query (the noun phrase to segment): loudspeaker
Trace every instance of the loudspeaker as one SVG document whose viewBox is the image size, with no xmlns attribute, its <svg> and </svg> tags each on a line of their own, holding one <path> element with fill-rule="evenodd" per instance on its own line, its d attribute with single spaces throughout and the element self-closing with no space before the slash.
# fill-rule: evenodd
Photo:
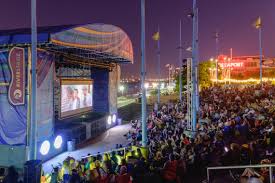
<svg viewBox="0 0 275 183">
<path fill-rule="evenodd" d="M 31 161 L 27 161 L 24 166 L 24 183 L 40 183 L 41 176 L 42 162 L 41 160 L 29 160 Z"/>
</svg>

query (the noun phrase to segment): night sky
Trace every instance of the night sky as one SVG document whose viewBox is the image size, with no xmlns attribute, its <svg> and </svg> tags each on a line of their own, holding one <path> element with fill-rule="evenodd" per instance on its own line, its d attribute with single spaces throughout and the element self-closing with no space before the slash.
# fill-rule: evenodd
<svg viewBox="0 0 275 183">
<path fill-rule="evenodd" d="M 220 32 L 220 51 L 225 54 L 229 54 L 229 49 L 233 47 L 233 55 L 254 55 L 258 54 L 258 33 L 251 25 L 258 15 L 262 17 L 263 25 L 263 43 L 264 55 L 270 57 L 275 56 L 275 0 L 198 0 L 199 12 L 199 21 L 200 61 L 205 60 L 215 55 L 215 42 L 214 37 L 215 31 Z M 133 43 L 135 60 L 133 65 L 123 66 L 122 71 L 123 76 L 139 75 L 140 65 L 140 0 L 37 0 L 38 4 L 38 26 L 70 24 L 103 23 L 116 25 L 122 28 L 129 36 Z M 192 0 L 147 0 L 146 5 L 146 16 L 147 77 L 156 77 L 156 71 L 155 42 L 151 40 L 152 35 L 157 29 L 158 23 L 161 30 L 161 52 L 162 72 L 164 77 L 167 73 L 164 64 L 171 63 L 178 66 L 178 50 L 176 49 L 179 44 L 179 22 L 181 18 L 183 22 L 183 42 L 185 48 L 191 46 L 192 28 L 191 20 L 187 16 L 192 7 Z M 30 4 L 31 0 L 1 0 L 0 13 L 0 29 L 23 28 L 30 27 Z M 184 51 L 184 57 L 190 57 L 190 53 Z"/>
</svg>

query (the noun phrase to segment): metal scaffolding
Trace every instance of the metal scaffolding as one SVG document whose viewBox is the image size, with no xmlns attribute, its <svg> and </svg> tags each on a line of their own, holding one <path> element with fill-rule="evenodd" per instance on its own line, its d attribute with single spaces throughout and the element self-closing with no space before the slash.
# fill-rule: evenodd
<svg viewBox="0 0 275 183">
<path fill-rule="evenodd" d="M 186 89 L 187 93 L 186 91 L 187 99 L 187 130 L 192 131 L 192 109 L 191 111 L 192 107 L 192 60 L 193 59 L 189 58 L 187 60 L 187 88 Z"/>
</svg>

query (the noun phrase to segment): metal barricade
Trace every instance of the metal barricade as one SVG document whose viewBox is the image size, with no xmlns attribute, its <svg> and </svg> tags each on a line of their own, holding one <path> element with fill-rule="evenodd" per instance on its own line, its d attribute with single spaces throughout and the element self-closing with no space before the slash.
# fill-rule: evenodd
<svg viewBox="0 0 275 183">
<path fill-rule="evenodd" d="M 84 159 L 90 157 L 94 157 L 98 155 L 110 154 L 110 153 L 114 152 L 118 152 L 123 151 L 124 153 L 124 159 L 126 154 L 126 149 L 128 148 L 124 147 L 122 148 L 114 149 L 109 151 L 101 152 L 103 153 L 98 153 L 86 156 L 82 156 L 81 158 Z"/>
</svg>

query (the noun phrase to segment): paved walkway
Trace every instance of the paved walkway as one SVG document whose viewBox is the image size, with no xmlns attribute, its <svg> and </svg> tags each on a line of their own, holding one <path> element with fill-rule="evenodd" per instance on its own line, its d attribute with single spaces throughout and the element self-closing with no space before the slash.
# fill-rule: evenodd
<svg viewBox="0 0 275 183">
<path fill-rule="evenodd" d="M 123 135 L 127 133 L 130 129 L 130 125 L 126 123 L 126 125 L 117 126 L 111 129 L 110 129 L 103 134 L 97 138 L 93 140 L 86 143 L 83 147 L 72 152 L 65 152 L 49 160 L 43 164 L 43 169 L 45 173 L 50 173 L 52 170 L 52 165 L 55 166 L 59 164 L 57 163 L 62 163 L 65 158 L 66 160 L 66 157 L 70 156 L 76 159 L 80 159 L 82 156 L 86 156 L 88 153 L 93 154 L 100 152 L 110 151 L 110 150 L 114 149 L 116 144 L 121 144 L 125 145 L 127 144 L 127 140 L 126 139 Z"/>
</svg>

